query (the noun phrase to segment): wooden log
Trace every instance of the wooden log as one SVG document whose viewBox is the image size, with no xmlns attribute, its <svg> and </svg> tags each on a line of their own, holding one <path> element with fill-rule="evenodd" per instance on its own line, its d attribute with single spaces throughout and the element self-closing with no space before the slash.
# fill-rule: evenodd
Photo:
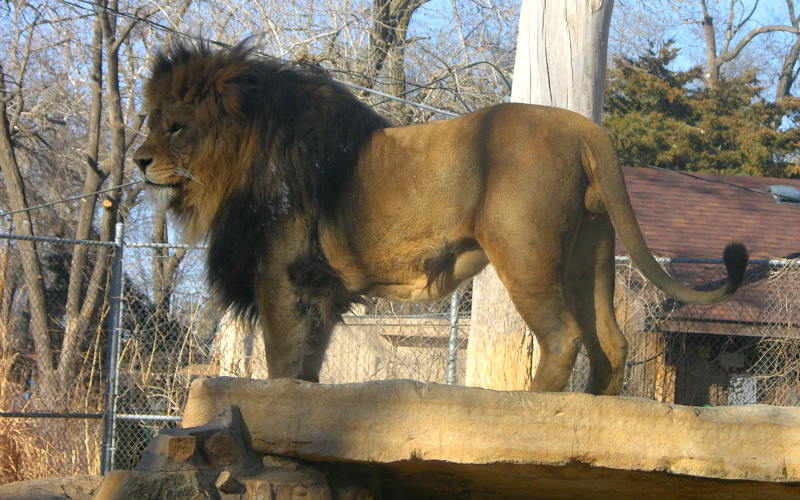
<svg viewBox="0 0 800 500">
<path fill-rule="evenodd" d="M 790 483 L 800 481 L 800 408 L 757 406 L 694 408 L 634 398 L 603 397 L 573 393 L 499 392 L 475 388 L 427 384 L 398 380 L 332 386 L 285 379 L 267 380 L 215 378 L 196 380 L 192 385 L 183 426 L 198 426 L 229 405 L 238 405 L 251 434 L 254 452 L 295 457 L 314 461 L 389 464 L 405 461 L 444 462 L 469 466 L 497 464 L 560 466 L 579 464 L 623 471 L 656 471 L 706 478 Z"/>
</svg>

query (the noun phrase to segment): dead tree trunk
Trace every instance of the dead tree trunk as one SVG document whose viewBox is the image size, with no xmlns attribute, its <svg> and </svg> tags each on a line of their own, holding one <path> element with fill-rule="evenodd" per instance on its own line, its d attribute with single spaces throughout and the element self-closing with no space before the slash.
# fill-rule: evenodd
<svg viewBox="0 0 800 500">
<path fill-rule="evenodd" d="M 578 112 L 599 122 L 602 114 L 603 87 L 605 79 L 608 32 L 614 0 L 564 0 L 541 2 L 528 0 L 523 3 L 521 14 L 511 100 L 562 107 Z M 467 356 L 466 385 L 502 390 L 530 390 L 536 365 L 537 350 L 533 337 L 522 322 L 493 268 L 490 266 L 475 278 L 472 318 Z"/>
</svg>

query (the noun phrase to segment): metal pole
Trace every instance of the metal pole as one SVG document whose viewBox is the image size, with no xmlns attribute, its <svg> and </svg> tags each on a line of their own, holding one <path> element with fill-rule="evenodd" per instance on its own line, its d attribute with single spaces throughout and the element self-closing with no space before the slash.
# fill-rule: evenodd
<svg viewBox="0 0 800 500">
<path fill-rule="evenodd" d="M 448 367 L 447 384 L 454 385 L 456 380 L 456 372 L 458 341 L 458 314 L 460 298 L 460 290 L 455 290 L 451 296 L 450 313 L 450 327 L 448 347 L 449 351 Z"/>
<path fill-rule="evenodd" d="M 104 419 L 104 429 L 102 451 L 101 472 L 104 476 L 113 469 L 114 463 L 116 416 L 116 405 L 118 378 L 117 366 L 118 362 L 120 337 L 122 325 L 122 309 L 123 281 L 122 266 L 124 247 L 124 224 L 118 222 L 115 227 L 115 240 L 109 298 L 110 304 L 106 330 L 108 335 L 107 358 L 107 377 L 105 397 Z"/>
</svg>

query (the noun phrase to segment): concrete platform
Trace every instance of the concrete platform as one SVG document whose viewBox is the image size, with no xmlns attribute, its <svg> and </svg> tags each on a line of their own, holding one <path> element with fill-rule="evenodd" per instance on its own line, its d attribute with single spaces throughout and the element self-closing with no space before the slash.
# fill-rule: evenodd
<svg viewBox="0 0 800 500">
<path fill-rule="evenodd" d="M 217 378 L 194 381 L 185 414 L 184 427 L 201 425 L 232 404 L 239 407 L 252 437 L 252 449 L 259 454 L 291 457 L 315 463 L 342 475 L 370 477 L 385 498 L 794 498 L 800 496 L 800 408 L 757 406 L 706 408 L 685 407 L 632 398 L 601 397 L 570 393 L 501 392 L 398 380 L 331 386 L 292 380 L 260 380 Z"/>
</svg>

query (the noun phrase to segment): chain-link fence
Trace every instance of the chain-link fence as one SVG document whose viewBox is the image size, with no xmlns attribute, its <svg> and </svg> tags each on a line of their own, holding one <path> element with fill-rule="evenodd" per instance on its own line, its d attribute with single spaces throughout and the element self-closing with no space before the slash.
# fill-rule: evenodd
<svg viewBox="0 0 800 500">
<path fill-rule="evenodd" d="M 106 283 L 114 252 L 112 243 L 89 242 L 77 244 L 68 240 L 47 238 L 29 239 L 4 234 L 0 240 L 0 413 L 0 482 L 51 476 L 58 471 L 67 474 L 99 470 L 102 454 L 105 375 L 102 371 L 106 339 L 107 300 L 103 293 L 97 293 Z M 79 267 L 82 286 L 77 290 L 70 288 L 70 261 L 78 246 L 85 262 L 92 264 Z"/>
<path fill-rule="evenodd" d="M 800 267 L 800 261 L 755 261 L 750 265 L 742 288 L 729 300 L 714 306 L 695 306 L 674 302 L 643 278 L 639 270 L 625 258 L 618 258 L 616 306 L 617 319 L 629 342 L 629 353 L 623 395 L 640 397 L 687 405 L 734 405 L 747 404 L 800 405 Z M 666 271 L 683 283 L 708 284 L 713 289 L 725 282 L 726 271 L 722 262 L 696 259 L 664 260 Z M 588 360 L 584 351 L 580 353 L 568 390 L 580 390 L 585 385 L 588 373 Z"/>
<path fill-rule="evenodd" d="M 0 482 L 49 475 L 100 472 L 102 465 L 125 469 L 134 466 L 147 442 L 164 426 L 178 425 L 192 378 L 211 375 L 266 377 L 262 336 L 217 309 L 205 286 L 202 267 L 203 251 L 174 245 L 80 242 L 42 238 L 34 243 L 5 234 L 0 239 L 0 450 L 7 457 L 0 470 Z M 741 291 L 731 301 L 712 307 L 689 306 L 672 301 L 647 282 L 625 258 L 617 261 L 617 318 L 630 344 L 624 394 L 689 405 L 769 404 L 800 405 L 800 266 L 784 261 L 752 263 Z M 463 383 L 471 304 L 471 285 L 465 285 L 452 298 L 428 304 L 412 304 L 373 299 L 355 308 L 335 330 L 321 378 L 327 384 L 403 377 L 428 382 Z M 724 266 L 718 262 L 675 259 L 664 265 L 680 282 L 718 286 L 725 278 Z M 78 248 L 87 249 L 82 289 L 70 290 L 70 262 Z M 568 390 L 583 391 L 589 369 L 585 353 L 580 353 Z M 25 267 L 26 257 L 38 260 L 44 304 L 38 303 Z M 73 342 L 77 353 L 70 370 L 58 370 Z M 76 297 L 97 302 L 83 314 L 69 301 Z M 43 377 L 42 354 L 49 341 L 51 376 Z"/>
</svg>

